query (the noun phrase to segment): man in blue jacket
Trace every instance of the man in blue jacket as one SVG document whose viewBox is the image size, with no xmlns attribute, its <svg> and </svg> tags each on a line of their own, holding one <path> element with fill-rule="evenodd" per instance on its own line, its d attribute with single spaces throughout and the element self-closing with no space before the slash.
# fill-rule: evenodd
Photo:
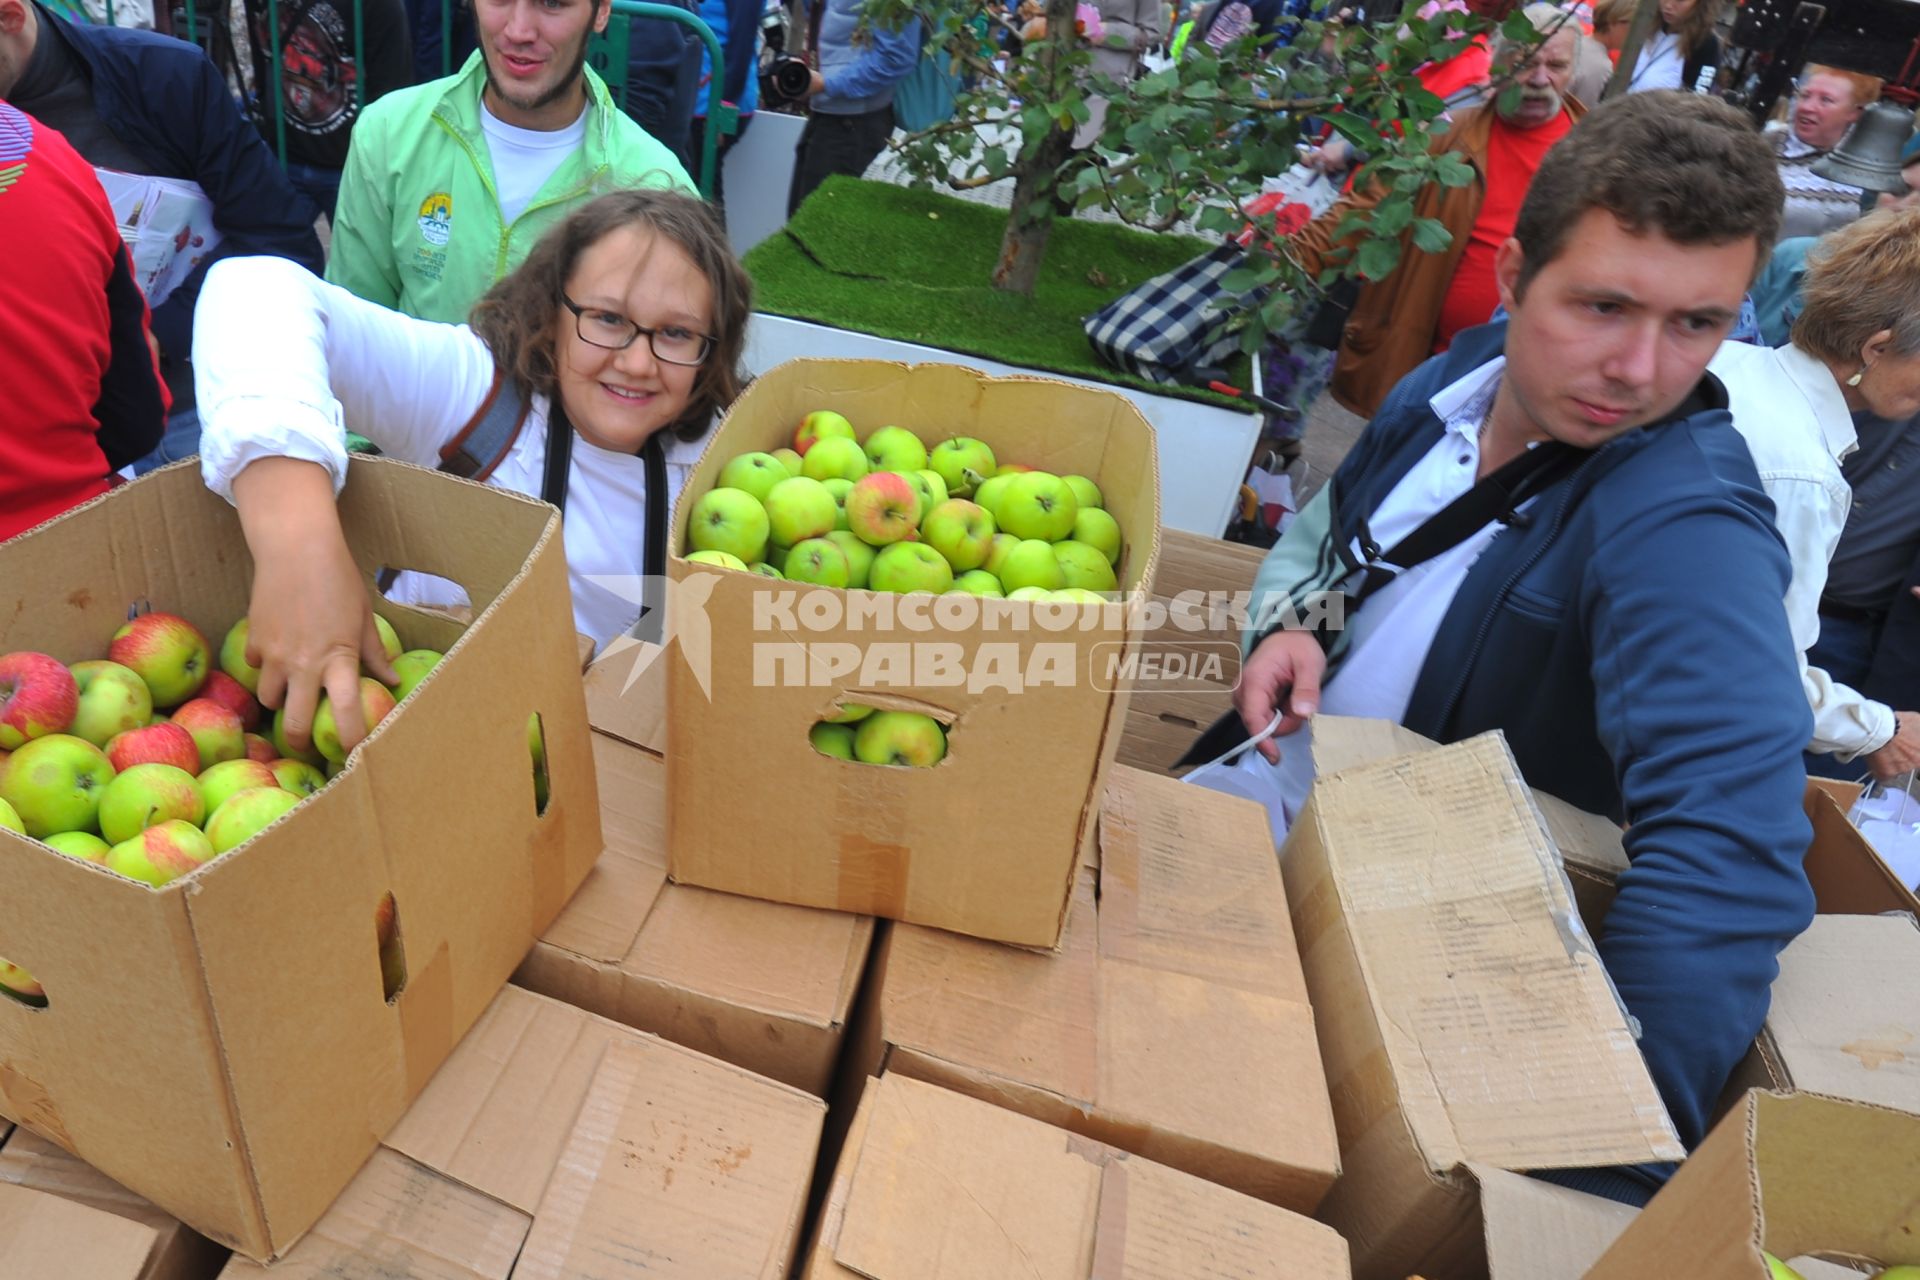
<svg viewBox="0 0 1920 1280">
<path fill-rule="evenodd" d="M 1778 952 L 1811 921 L 1814 901 L 1801 865 L 1810 837 L 1800 753 L 1812 729 L 1782 602 L 1791 565 L 1722 388 L 1706 371 L 1778 229 L 1780 193 L 1767 147 L 1732 107 L 1698 95 L 1652 91 L 1603 104 L 1547 156 L 1494 266 L 1508 321 L 1467 331 L 1395 387 L 1336 474 L 1274 548 L 1256 581 L 1256 605 L 1304 609 L 1314 592 L 1340 591 L 1357 604 L 1338 633 L 1254 625 L 1235 702 L 1250 733 L 1279 720 L 1281 738 L 1263 744 L 1292 810 L 1303 802 L 1312 774 L 1309 721 L 1316 712 L 1389 718 L 1445 743 L 1501 729 L 1530 785 L 1624 822 L 1630 860 L 1598 945 L 1640 1034 L 1643 1054 L 1683 1140 L 1699 1142 L 1718 1094 L 1764 1021 Z M 1628 1200 L 1643 1199 L 1669 1169 L 1585 1172 L 1575 1184 Z M 1428 520 L 1491 476 L 1501 487 L 1477 517 Z"/>
<path fill-rule="evenodd" d="M 809 116 L 798 145 L 788 200 L 788 217 L 825 178 L 838 173 L 859 177 L 885 147 L 894 127 L 893 100 L 896 88 L 914 68 L 920 52 L 923 26 L 916 17 L 895 31 L 876 24 L 860 30 L 863 0 L 819 0 L 818 64 L 808 91 Z"/>
<path fill-rule="evenodd" d="M 32 0 L 0 0 L 0 96 L 63 134 L 90 166 L 198 184 L 208 199 L 221 243 L 152 311 L 152 327 L 173 406 L 163 442 L 140 469 L 197 453 L 199 433 L 190 357 L 193 308 L 206 272 L 220 257 L 235 255 L 285 256 L 317 272 L 323 264 L 312 203 L 294 189 L 253 125 L 243 115 L 211 61 L 194 45 L 146 31 L 69 24 Z"/>
</svg>

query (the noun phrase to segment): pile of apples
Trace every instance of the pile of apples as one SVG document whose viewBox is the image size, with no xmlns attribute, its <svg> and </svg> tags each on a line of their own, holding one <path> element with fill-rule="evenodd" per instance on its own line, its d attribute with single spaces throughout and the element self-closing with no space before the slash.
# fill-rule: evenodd
<svg viewBox="0 0 1920 1280">
<path fill-rule="evenodd" d="M 246 663 L 247 619 L 234 623 L 219 649 L 217 667 L 208 640 L 190 621 L 173 614 L 149 611 L 115 631 L 104 658 L 66 665 L 48 654 L 26 651 L 0 655 L 0 826 L 46 843 L 53 850 L 158 888 L 237 847 L 324 786 L 346 763 L 331 702 L 323 697 L 312 727 L 313 749 L 297 750 L 285 739 L 282 711 L 269 715 L 256 698 L 260 671 Z M 376 617 L 383 645 L 401 681 L 391 689 L 363 674 L 360 699 L 369 730 L 411 692 L 443 656 L 434 650 L 404 650 L 389 623 Z M 30 1002 L 44 1003 L 45 990 L 24 971 L 0 959 L 0 988 Z"/>
<path fill-rule="evenodd" d="M 830 718 L 814 724 L 808 733 L 811 746 L 821 754 L 852 762 L 895 767 L 931 767 L 939 763 L 946 755 L 947 738 L 944 726 L 931 716 L 916 712 L 877 709 L 869 706 L 845 704 Z"/>
<path fill-rule="evenodd" d="M 862 444 L 846 417 L 825 409 L 807 414 L 793 434 L 793 448 L 742 454 L 724 465 L 715 488 L 697 499 L 689 521 L 690 561 L 817 585 L 904 593 L 960 591 L 1007 599 L 1097 602 L 1113 597 L 1122 533 L 1093 481 L 1080 475 L 1060 476 L 997 460 L 988 444 L 970 437 L 950 437 L 929 449 L 911 430 L 894 424 L 877 427 Z"/>
</svg>

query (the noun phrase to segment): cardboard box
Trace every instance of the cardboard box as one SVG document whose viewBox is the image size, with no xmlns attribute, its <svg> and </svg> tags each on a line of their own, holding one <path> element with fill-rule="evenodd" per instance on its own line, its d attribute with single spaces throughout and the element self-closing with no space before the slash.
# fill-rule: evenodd
<svg viewBox="0 0 1920 1280">
<path fill-rule="evenodd" d="M 602 845 L 559 519 L 546 505 L 399 463 L 355 459 L 339 508 L 350 546 L 369 582 L 383 564 L 420 569 L 461 582 L 481 611 L 464 633 L 450 621 L 383 604 L 405 642 L 448 652 L 399 713 L 382 722 L 339 779 L 246 846 L 159 891 L 0 831 L 0 951 L 45 983 L 48 1007 L 0 1006 L 0 1110 L 217 1241 L 261 1259 L 283 1250 L 326 1210 L 584 878 Z M 187 463 L 126 486 L 0 548 L 0 652 L 36 648 L 70 661 L 99 655 L 131 606 L 142 603 L 188 616 L 215 642 L 247 608 L 251 570 L 236 517 Z M 385 1001 L 372 915 L 386 892 L 394 893 L 408 977 L 395 1001 Z M 542 716 L 552 794 L 545 815 L 535 814 L 526 724 L 531 712 Z M 128 1080 L 165 1081 L 165 1106 Z"/>
<path fill-rule="evenodd" d="M 1346 1247 L 1334 1231 L 1311 1220 L 1018 1114 L 918 1081 L 892 1075 L 869 1080 L 833 1179 L 804 1273 L 807 1280 L 1083 1280 L 1087 1277 L 1270 1277 L 1274 1280 L 1347 1280 Z"/>
<path fill-rule="evenodd" d="M 1920 990 L 1907 978 L 1920 970 L 1920 931 L 1912 915 L 1885 916 L 1817 915 L 1809 929 L 1781 953 L 1767 1022 L 1751 1054 L 1736 1073 L 1728 1091 L 1735 1104 L 1751 1086 L 1818 1093 L 1920 1113 Z"/>
<path fill-rule="evenodd" d="M 21 1187 L 81 1204 L 150 1229 L 151 1244 L 143 1266 L 127 1274 L 130 1280 L 213 1280 L 230 1253 L 74 1157 L 26 1130 L 16 1130 L 0 1149 L 0 1184 Z"/>
<path fill-rule="evenodd" d="M 37 1280 L 140 1280 L 157 1241 L 153 1227 L 53 1195 L 10 1184 L 0 1184 L 0 1276 Z"/>
<path fill-rule="evenodd" d="M 1684 1156 L 1588 933 L 1582 926 L 1549 831 L 1501 738 L 1485 736 L 1320 777 L 1288 840 L 1281 862 L 1331 1090 L 1344 1171 L 1318 1215 L 1347 1237 L 1360 1280 L 1453 1279 L 1483 1273 L 1487 1260 L 1469 1162 L 1507 1170 L 1595 1166 L 1678 1159 Z"/>
<path fill-rule="evenodd" d="M 1138 599 L 1152 582 L 1159 523 L 1153 429 L 1125 397 L 1038 377 L 990 378 L 959 366 L 799 360 L 766 372 L 734 403 L 689 479 L 675 513 L 669 557 L 679 654 L 669 670 L 669 799 L 675 880 L 782 902 L 895 918 L 1017 944 L 1053 947 L 1059 940 L 1079 854 L 1090 848 L 1104 777 L 1117 750 L 1127 707 L 1126 681 L 1107 678 L 1139 643 L 1123 608 L 1058 612 L 1070 630 L 1044 629 L 1028 603 L 837 590 L 708 570 L 682 558 L 690 509 L 734 455 L 784 444 L 806 412 L 832 406 L 864 433 L 889 422 L 910 426 L 930 443 L 961 434 L 981 438 L 1006 460 L 1094 479 L 1123 532 L 1120 587 Z M 950 726 L 948 755 L 932 769 L 884 768 L 837 760 L 811 749 L 807 731 L 843 701 L 927 712 Z"/>
<path fill-rule="evenodd" d="M 1339 1172 L 1326 1085 L 1265 815 L 1255 804 L 1121 766 L 1110 777 L 1100 823 L 1100 868 L 1082 876 L 1060 954 L 1034 954 L 917 926 L 891 925 L 878 948 L 850 1063 L 855 1073 L 908 1075 L 943 1085 L 1292 1210 L 1311 1213 Z"/>
<path fill-rule="evenodd" d="M 222 1280 L 643 1280 L 772 1280 L 792 1267 L 825 1106 L 804 1093 L 534 994 L 508 986 L 474 1027 L 376 1154 L 316 1227 L 271 1269 L 235 1258 Z"/>
<path fill-rule="evenodd" d="M 1787 1095 L 1755 1091 L 1715 1129 L 1588 1273 L 1585 1280 L 1642 1280 L 1654 1276 L 1686 1277 L 1690 1280 L 1769 1280 L 1762 1250 L 1795 1264 L 1803 1255 L 1880 1266 L 1920 1263 L 1920 1115 L 1810 1094 Z"/>
<path fill-rule="evenodd" d="M 872 918 L 776 903 L 666 882 L 666 764 L 658 757 L 598 731 L 593 736 L 607 848 L 580 890 L 523 963 L 514 980 L 520 985 L 822 1096 L 830 1089 L 874 931 Z"/>
<path fill-rule="evenodd" d="M 1476 1187 L 1481 1211 L 1489 1280 L 1575 1280 L 1597 1261 L 1639 1212 L 1634 1208 L 1513 1172 L 1470 1163 L 1465 1171 Z"/>
</svg>

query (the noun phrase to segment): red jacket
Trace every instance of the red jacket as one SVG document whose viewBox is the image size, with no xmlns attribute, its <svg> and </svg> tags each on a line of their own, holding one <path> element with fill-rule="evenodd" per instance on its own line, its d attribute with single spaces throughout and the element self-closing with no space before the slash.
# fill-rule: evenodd
<svg viewBox="0 0 1920 1280">
<path fill-rule="evenodd" d="M 113 471 L 148 453 L 161 439 L 169 404 L 148 339 L 148 308 L 135 282 L 117 223 L 96 175 L 60 134 L 0 101 L 0 244 L 8 247 L 0 266 L 0 387 L 5 389 L 5 410 L 0 412 L 0 539 L 7 538 L 106 491 Z"/>
</svg>

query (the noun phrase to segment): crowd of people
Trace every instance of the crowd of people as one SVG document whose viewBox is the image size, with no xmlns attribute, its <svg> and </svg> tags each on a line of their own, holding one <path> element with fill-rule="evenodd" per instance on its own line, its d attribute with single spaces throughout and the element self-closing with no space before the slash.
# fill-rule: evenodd
<svg viewBox="0 0 1920 1280">
<path fill-rule="evenodd" d="M 1342 467 L 1275 545 L 1259 577 L 1253 628 L 1228 738 L 1267 734 L 1242 765 L 1264 775 L 1278 829 L 1293 820 L 1312 782 L 1312 719 L 1323 713 L 1389 718 L 1444 742 L 1501 729 L 1531 784 L 1625 823 L 1630 861 L 1599 945 L 1672 1116 L 1692 1143 L 1763 1019 L 1777 954 L 1811 919 L 1801 794 L 1808 771 L 1894 780 L 1920 767 L 1920 492 L 1903 475 L 1920 451 L 1920 143 L 1907 146 L 1906 190 L 1874 200 L 1813 173 L 1881 89 L 1859 75 L 1809 67 L 1780 126 L 1764 132 L 1704 89 L 1720 59 L 1712 0 L 1661 0 L 1661 21 L 1632 68 L 1613 74 L 1624 10 L 1602 2 L 1588 33 L 1569 9 L 1528 6 L 1536 41 L 1496 36 L 1460 67 L 1429 69 L 1452 114 L 1431 145 L 1465 160 L 1473 182 L 1422 191 L 1417 210 L 1453 237 L 1360 289 L 1334 355 L 1333 395 L 1370 420 Z M 662 572 L 665 519 L 717 416 L 737 394 L 752 288 L 677 144 L 657 136 L 586 67 L 587 42 L 610 18 L 606 0 L 475 0 L 465 65 L 417 84 L 384 46 L 364 92 L 300 90 L 284 161 L 201 50 L 155 33 L 67 19 L 35 0 L 0 0 L 0 361 L 13 402 L 0 434 L 0 539 L 108 491 L 121 473 L 196 454 L 206 486 L 234 504 L 255 565 L 249 654 L 293 744 L 304 745 L 321 694 L 353 707 L 359 666 L 387 672 L 366 589 L 334 511 L 354 432 L 391 456 L 541 497 L 561 508 L 577 630 L 603 643 L 635 626 L 641 607 L 601 582 Z M 823 0 L 790 208 L 828 173 L 863 171 L 893 131 L 890 95 L 922 57 L 918 28 L 861 37 L 856 0 Z M 96 172 L 104 169 L 194 184 L 209 203 L 217 244 L 152 306 Z M 719 0 L 699 7 L 729 33 L 722 76 L 730 102 L 751 109 L 756 7 Z M 1292 240 L 1312 273 L 1344 261 L 1343 220 L 1379 201 L 1360 164 L 1349 195 Z M 1285 32 L 1301 12 L 1275 0 L 1222 0 L 1180 36 Z M 332 0 L 282 6 L 289 48 L 351 50 Z M 1116 67 L 1176 29 L 1156 7 L 1114 3 Z M 1643 1200 L 1665 1169 L 1579 1171 L 1566 1179 L 1624 1200 Z M 451 583 L 401 574 L 393 598 L 452 605 Z M 1296 606 L 1326 592 L 1342 597 L 1338 630 L 1299 622 L 1330 614 Z M 366 19 L 418 32 L 419 22 L 369 3 Z"/>
</svg>

